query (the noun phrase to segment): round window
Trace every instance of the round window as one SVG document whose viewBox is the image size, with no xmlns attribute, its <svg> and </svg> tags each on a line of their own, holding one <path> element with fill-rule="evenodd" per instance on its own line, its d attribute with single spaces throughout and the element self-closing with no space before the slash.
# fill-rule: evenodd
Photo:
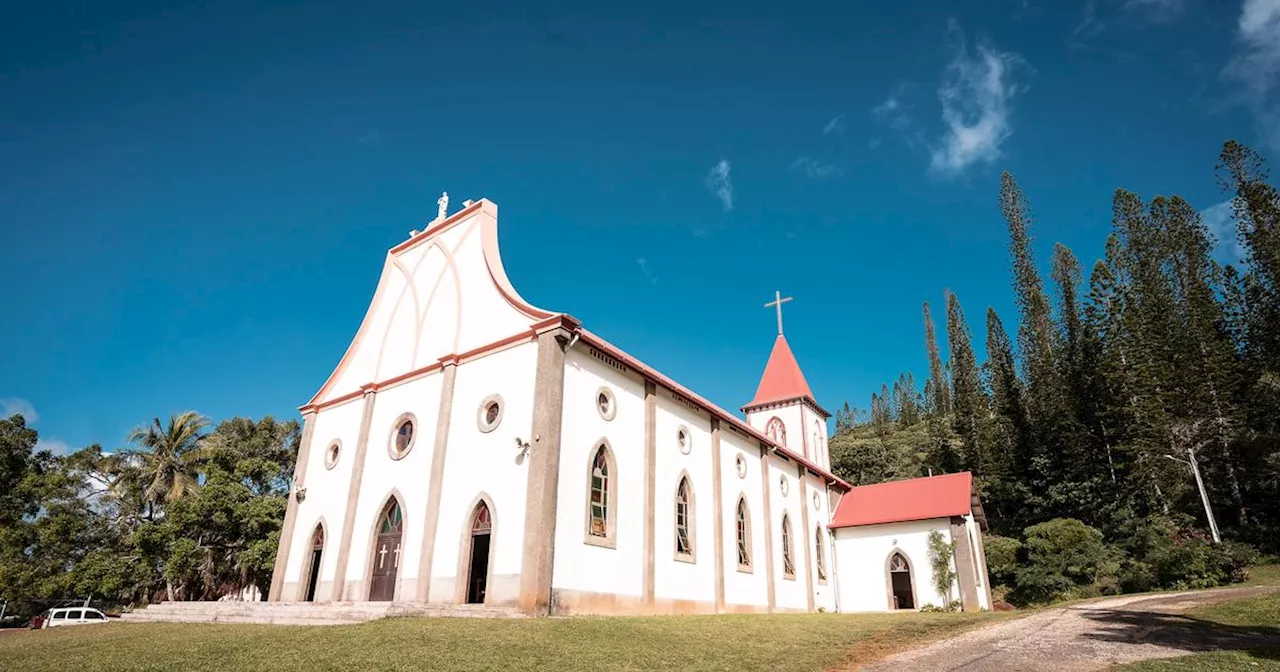
<svg viewBox="0 0 1280 672">
<path fill-rule="evenodd" d="M 788 495 L 789 491 L 789 484 L 785 476 L 780 476 L 780 489 L 783 496 Z"/>
<path fill-rule="evenodd" d="M 691 439 L 688 431 L 685 427 L 681 427 L 677 433 L 677 445 L 680 452 L 687 455 L 691 452 Z"/>
<path fill-rule="evenodd" d="M 479 431 L 485 433 L 490 432 L 497 428 L 502 421 L 504 406 L 502 396 L 495 394 L 487 397 L 482 401 L 477 411 L 477 424 Z"/>
<path fill-rule="evenodd" d="M 602 418 L 606 420 L 612 420 L 616 414 L 616 400 L 612 391 L 606 387 L 601 387 L 597 392 L 595 403 L 598 411 Z"/>
<path fill-rule="evenodd" d="M 328 446 L 325 452 L 325 467 L 328 469 L 333 469 L 338 462 L 340 454 L 341 448 L 340 442 L 336 440 Z"/>
<path fill-rule="evenodd" d="M 736 458 L 736 470 L 739 478 L 745 478 L 747 474 L 747 462 L 745 456 L 739 453 Z"/>
<path fill-rule="evenodd" d="M 813 506 L 815 510 L 820 510 L 821 506 L 821 499 L 819 494 L 815 491 L 812 497 Z"/>
<path fill-rule="evenodd" d="M 390 456 L 397 460 L 403 458 L 412 449 L 416 436 L 416 428 L 412 414 L 407 413 L 397 418 L 388 448 Z"/>
</svg>

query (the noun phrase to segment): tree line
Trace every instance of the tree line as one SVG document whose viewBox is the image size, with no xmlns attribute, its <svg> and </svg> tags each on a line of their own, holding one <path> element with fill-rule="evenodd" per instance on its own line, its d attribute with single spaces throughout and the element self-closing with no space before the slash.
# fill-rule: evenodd
<svg viewBox="0 0 1280 672">
<path fill-rule="evenodd" d="M 208 419 L 194 412 L 186 412 L 139 426 L 128 437 L 129 448 L 107 452 L 96 444 L 62 457 L 37 448 L 38 436 L 20 414 L 0 419 L 0 599 L 7 600 L 10 625 L 50 607 L 87 600 L 109 609 L 167 599 L 210 599 L 254 588 L 264 592 L 269 585 L 300 435 L 298 422 L 233 418 L 212 427 Z"/>
<path fill-rule="evenodd" d="M 922 306 L 928 373 L 921 390 L 909 372 L 880 388 L 865 411 L 847 404 L 839 411 L 831 447 L 834 471 L 854 484 L 966 470 L 973 471 L 994 533 L 1026 540 L 1029 528 L 1065 519 L 1079 521 L 1117 548 L 1148 533 L 1182 542 L 1203 537 L 1205 513 L 1186 463 L 1194 452 L 1224 537 L 1273 553 L 1280 551 L 1280 198 L 1258 153 L 1232 140 L 1222 148 L 1215 176 L 1231 204 L 1242 261 L 1221 265 L 1211 256 L 1217 242 L 1196 208 L 1180 196 L 1143 197 L 1120 188 L 1113 195 L 1111 231 L 1102 256 L 1087 271 L 1068 247 L 1054 245 L 1046 280 L 1033 248 L 1035 219 L 1028 199 L 1010 173 L 1002 174 L 998 206 L 1008 228 L 1011 281 L 1018 312 L 1013 332 L 990 306 L 981 322 L 986 328 L 985 356 L 979 361 L 968 320 L 956 293 L 945 292 L 944 336 L 950 357 L 943 361 L 930 304 Z M 1140 562 L 1143 552 L 1123 554 L 1119 564 Z M 1038 530 L 1067 530 L 1058 523 Z"/>
</svg>

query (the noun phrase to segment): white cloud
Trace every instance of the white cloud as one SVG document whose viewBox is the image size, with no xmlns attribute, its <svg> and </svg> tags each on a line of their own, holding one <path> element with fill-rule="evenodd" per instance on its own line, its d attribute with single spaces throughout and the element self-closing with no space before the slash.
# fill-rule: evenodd
<svg viewBox="0 0 1280 672">
<path fill-rule="evenodd" d="M 658 280 L 654 274 L 650 271 L 647 260 L 646 258 L 641 257 L 636 260 L 636 262 L 641 271 L 653 284 L 657 284 Z"/>
<path fill-rule="evenodd" d="M 1022 90 L 1015 80 L 1015 73 L 1026 64 L 1018 54 L 1000 51 L 993 46 L 980 42 L 976 44 L 976 53 L 971 54 L 957 25 L 952 21 L 951 32 L 958 37 L 955 55 L 945 71 L 938 93 L 942 106 L 942 119 L 946 128 L 940 143 L 931 150 L 931 170 L 944 175 L 955 175 L 975 164 L 992 162 L 1001 156 L 1001 147 L 1013 132 L 1010 120 L 1012 99 Z"/>
<path fill-rule="evenodd" d="M 1237 26 L 1237 50 L 1222 73 L 1224 80 L 1239 87 L 1243 99 L 1251 108 L 1268 145 L 1280 152 L 1280 103 L 1274 94 L 1280 79 L 1280 0 L 1244 0 Z"/>
<path fill-rule="evenodd" d="M 74 451 L 69 445 L 62 441 L 55 439 L 40 439 L 37 443 L 35 450 L 39 451 L 48 450 L 55 455 L 62 456 L 68 455 Z"/>
<path fill-rule="evenodd" d="M 731 175 L 731 163 L 726 159 L 722 159 L 709 170 L 704 182 L 709 191 L 720 200 L 725 210 L 730 212 L 733 208 L 733 202 L 734 196 Z"/>
<path fill-rule="evenodd" d="M 811 178 L 819 179 L 828 177 L 841 175 L 841 172 L 835 165 L 806 156 L 802 156 L 797 159 L 791 164 L 790 169 L 794 171 L 799 171 Z"/>
<path fill-rule="evenodd" d="M 7 418 L 15 414 L 21 414 L 28 425 L 33 424 L 38 421 L 39 416 L 32 404 L 28 401 L 21 398 L 11 397 L 9 398 L 0 398 L 0 418 Z"/>
<path fill-rule="evenodd" d="M 838 115 L 830 120 L 827 124 L 824 125 L 822 132 L 824 135 L 828 135 L 832 134 L 841 135 L 844 133 L 844 124 L 843 119 L 844 115 Z"/>
<path fill-rule="evenodd" d="M 1217 240 L 1216 256 L 1223 262 L 1232 263 L 1238 263 L 1244 260 L 1246 254 L 1246 250 L 1239 238 L 1235 219 L 1232 207 L 1233 200 L 1229 199 L 1205 209 L 1200 213 L 1204 224 Z"/>
<path fill-rule="evenodd" d="M 906 82 L 899 82 L 892 89 L 884 101 L 872 108 L 872 115 L 878 119 L 887 121 L 894 126 L 899 120 L 906 121 L 906 104 L 903 100 L 909 86 Z"/>
</svg>

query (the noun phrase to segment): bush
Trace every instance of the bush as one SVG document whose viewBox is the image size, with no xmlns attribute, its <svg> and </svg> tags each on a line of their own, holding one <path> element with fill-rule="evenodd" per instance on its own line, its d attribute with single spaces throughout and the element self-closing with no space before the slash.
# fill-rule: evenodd
<svg viewBox="0 0 1280 672">
<path fill-rule="evenodd" d="M 1015 584 L 1016 571 L 1018 567 L 1018 556 L 1023 546 L 1021 542 L 1016 539 L 994 535 L 984 535 L 983 547 L 988 569 L 990 582 L 994 585 L 998 585 L 1010 587 Z"/>
<path fill-rule="evenodd" d="M 1102 543 L 1102 533 L 1078 520 L 1060 518 L 1026 528 L 1024 535 L 1025 564 L 1017 569 L 1014 589 L 1009 596 L 1017 603 L 1037 603 L 1077 596 L 1088 596 L 1099 592 L 1100 579 L 1105 579 L 1100 585 L 1114 584 L 1114 576 L 1119 567 L 1117 554 Z"/>
<path fill-rule="evenodd" d="M 1219 566 L 1224 583 L 1239 583 L 1248 579 L 1249 568 L 1258 562 L 1259 554 L 1252 546 L 1239 542 L 1227 541 L 1220 544 L 1217 549 L 1219 553 Z"/>
</svg>

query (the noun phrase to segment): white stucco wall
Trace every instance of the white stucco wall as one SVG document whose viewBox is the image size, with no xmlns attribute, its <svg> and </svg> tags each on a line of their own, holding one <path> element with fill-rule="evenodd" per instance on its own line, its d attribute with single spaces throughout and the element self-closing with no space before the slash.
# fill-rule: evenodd
<svg viewBox="0 0 1280 672">
<path fill-rule="evenodd" d="M 775 605 L 781 609 L 808 610 L 808 589 L 806 579 L 809 569 L 805 561 L 805 546 L 810 543 L 811 531 L 805 529 L 803 522 L 799 474 L 796 465 L 771 455 L 768 495 L 771 499 L 771 514 L 773 518 L 773 548 L 776 579 Z M 794 579 L 785 577 L 784 569 L 782 535 L 784 514 L 789 517 L 792 536 L 793 557 L 795 570 Z M 785 495 L 781 485 L 784 479 L 787 484 Z"/>
<path fill-rule="evenodd" d="M 589 346 L 578 345 L 566 353 L 559 485 L 557 504 L 554 564 L 552 582 L 553 588 L 570 590 L 638 596 L 642 594 L 644 565 L 644 383 L 638 376 L 622 373 L 591 355 Z M 615 548 L 606 548 L 586 543 L 590 462 L 602 437 L 610 442 L 615 462 L 614 495 L 610 514 L 616 516 Z M 605 420 L 596 410 L 596 395 L 603 385 L 613 391 L 617 409 L 612 420 Z"/>
<path fill-rule="evenodd" d="M 666 390 L 658 389 L 655 417 L 655 544 L 654 594 L 657 599 L 674 599 L 713 603 L 715 599 L 715 555 L 714 532 L 716 523 L 711 445 L 710 416 L 678 402 Z M 691 531 L 694 550 L 693 562 L 676 559 L 675 518 L 675 501 L 677 484 L 682 475 L 688 475 L 693 493 L 693 525 Z M 681 426 L 689 432 L 691 443 L 687 456 L 679 450 L 677 436 Z"/>
<path fill-rule="evenodd" d="M 764 606 L 768 604 L 768 575 L 766 565 L 764 498 L 761 487 L 759 448 L 756 443 L 727 428 L 721 431 L 721 466 L 724 536 L 725 544 L 724 559 L 725 603 L 730 604 Z M 746 501 L 749 515 L 750 531 L 749 535 L 751 563 L 750 571 L 738 570 L 735 510 L 740 496 Z M 740 454 L 744 456 L 747 467 L 745 475 L 739 478 L 735 458 Z"/>
<path fill-rule="evenodd" d="M 517 450 L 516 439 L 531 443 L 533 398 L 537 353 L 537 343 L 527 343 L 459 364 L 456 375 L 432 568 L 433 577 L 454 577 L 458 581 L 465 581 L 466 576 L 457 577 L 459 554 L 469 539 L 471 517 L 478 498 L 483 492 L 492 502 L 493 531 L 491 538 L 494 577 L 517 575 L 521 572 L 529 462 Z M 477 422 L 481 402 L 494 393 L 502 396 L 502 420 L 493 431 L 482 432 Z M 425 492 L 429 477 L 429 471 L 401 474 L 404 481 Z M 452 596 L 432 594 L 431 602 L 448 602 Z"/>
<path fill-rule="evenodd" d="M 809 530 L 808 542 L 810 551 L 810 569 L 814 577 L 815 608 L 831 612 L 836 611 L 836 593 L 837 585 L 836 572 L 832 557 L 832 538 L 827 527 L 831 518 L 828 510 L 829 498 L 822 479 L 806 472 L 807 493 L 805 504 L 808 508 Z M 818 546 L 821 542 L 826 578 L 824 582 L 817 571 L 818 561 Z"/>
<path fill-rule="evenodd" d="M 400 497 L 403 519 L 402 553 L 399 559 L 398 579 L 412 579 L 418 576 L 419 557 L 427 499 L 426 483 L 429 475 L 439 403 L 441 374 L 437 373 L 380 391 L 375 395 L 360 493 L 356 508 L 346 575 L 348 590 L 368 591 L 369 557 L 382 513 L 393 492 Z M 413 445 L 402 459 L 393 459 L 389 450 L 398 421 L 404 413 L 412 413 L 415 425 Z M 367 594 L 348 594 L 347 599 L 367 599 Z"/>
<path fill-rule="evenodd" d="M 303 574 L 311 560 L 310 547 L 313 533 L 317 524 L 323 520 L 325 531 L 325 541 L 321 562 L 320 582 L 332 582 L 336 570 L 338 545 L 344 521 L 348 490 L 364 405 L 362 398 L 356 399 L 321 410 L 316 415 L 304 482 L 294 485 L 307 490 L 307 497 L 298 504 L 295 533 L 290 541 L 290 550 L 285 571 L 285 584 L 290 585 L 302 581 Z M 341 446 L 339 459 L 332 470 L 325 467 L 325 451 L 335 441 L 340 441 Z M 321 592 L 316 599 L 329 600 L 329 593 Z M 284 596 L 285 600 L 298 599 L 293 593 Z"/>
<path fill-rule="evenodd" d="M 887 565 L 891 553 L 897 550 L 903 553 L 910 564 L 917 608 L 929 604 L 940 606 L 950 601 L 939 595 L 933 585 L 932 572 L 928 551 L 928 534 L 937 529 L 949 542 L 950 538 L 950 523 L 947 517 L 927 520 L 834 529 L 840 594 L 840 611 L 847 612 L 890 610 Z M 951 600 L 959 599 L 959 589 L 957 581 Z"/>
<path fill-rule="evenodd" d="M 315 402 L 320 403 L 359 390 L 361 385 L 380 382 L 436 363 L 443 356 L 468 352 L 492 344 L 529 328 L 531 317 L 519 311 L 505 298 L 491 276 L 491 264 L 501 268 L 496 249 L 496 205 L 483 201 L 481 206 L 437 234 L 428 229 L 418 243 L 398 252 L 388 252 L 373 302 L 344 360 Z M 490 246 L 492 259 L 486 257 L 485 245 Z"/>
<path fill-rule="evenodd" d="M 986 569 L 985 553 L 980 526 L 971 513 L 965 517 L 965 528 L 970 540 L 970 546 L 972 550 L 972 564 L 970 568 L 959 568 L 958 572 L 972 571 L 975 576 L 975 584 L 977 589 L 980 608 L 991 610 L 989 579 Z"/>
</svg>

